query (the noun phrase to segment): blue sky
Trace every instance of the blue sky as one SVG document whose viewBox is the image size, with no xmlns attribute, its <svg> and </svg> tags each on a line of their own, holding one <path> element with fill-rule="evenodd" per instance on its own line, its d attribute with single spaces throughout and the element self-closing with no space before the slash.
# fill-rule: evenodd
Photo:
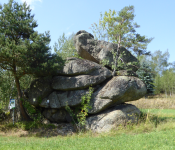
<svg viewBox="0 0 175 150">
<path fill-rule="evenodd" d="M 46 31 L 50 31 L 51 39 L 50 47 L 51 45 L 52 49 L 54 44 L 63 33 L 64 32 L 68 38 L 71 33 L 75 33 L 81 30 L 85 30 L 88 32 L 93 33 L 90 28 L 93 23 L 98 23 L 100 18 L 100 12 L 105 13 L 103 12 L 111 10 L 120 11 L 124 6 L 134 5 L 136 18 L 135 16 L 134 22 L 136 22 L 141 26 L 136 30 L 138 34 L 144 35 L 148 38 L 154 37 L 153 41 L 148 45 L 147 50 L 153 52 L 157 50 L 164 52 L 168 49 L 170 55 L 169 62 L 175 61 L 175 42 L 174 38 L 175 34 L 175 8 L 175 0 L 113 0 L 17 0 L 15 1 L 21 3 L 25 1 L 31 6 L 32 10 L 32 14 L 35 14 L 35 19 L 39 25 L 36 29 L 39 33 L 43 33 Z M 8 3 L 8 0 L 0 0 L 0 4 Z"/>
</svg>

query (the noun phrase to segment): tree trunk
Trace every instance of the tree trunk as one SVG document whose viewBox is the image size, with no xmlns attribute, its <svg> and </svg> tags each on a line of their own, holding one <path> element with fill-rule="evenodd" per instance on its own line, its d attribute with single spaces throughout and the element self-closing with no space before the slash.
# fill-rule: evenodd
<svg viewBox="0 0 175 150">
<path fill-rule="evenodd" d="M 23 121 L 32 121 L 32 120 L 28 115 L 25 110 L 23 106 L 21 98 L 22 98 L 22 93 L 21 92 L 20 85 L 18 77 L 15 76 L 15 81 L 17 88 L 18 93 L 19 105 L 20 112 L 21 118 Z"/>
</svg>

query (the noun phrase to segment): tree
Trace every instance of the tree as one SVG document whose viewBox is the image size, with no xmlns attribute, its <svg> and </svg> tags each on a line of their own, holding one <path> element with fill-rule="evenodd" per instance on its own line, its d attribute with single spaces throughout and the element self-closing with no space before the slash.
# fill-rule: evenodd
<svg viewBox="0 0 175 150">
<path fill-rule="evenodd" d="M 161 76 L 158 74 L 155 78 L 155 89 L 157 94 L 161 92 L 164 92 L 167 98 L 168 93 L 170 96 L 173 95 L 175 87 L 175 73 L 171 67 L 171 69 L 167 69 L 167 70 L 163 72 Z"/>
<path fill-rule="evenodd" d="M 1 70 L 0 73 L 0 98 L 1 106 L 3 103 L 3 108 L 7 110 L 8 108 L 9 100 L 17 94 L 17 91 L 15 86 L 14 79 L 10 71 L 5 71 Z"/>
<path fill-rule="evenodd" d="M 150 62 L 150 66 L 154 72 L 155 75 L 158 74 L 162 75 L 163 72 L 167 70 L 170 65 L 170 63 L 168 63 L 169 55 L 168 49 L 166 52 L 162 53 L 162 51 L 158 50 L 156 51 L 152 54 L 151 55 L 149 62 Z"/>
<path fill-rule="evenodd" d="M 65 33 L 63 33 L 63 35 L 59 37 L 58 42 L 57 44 L 56 41 L 53 47 L 54 47 L 54 50 L 58 56 L 60 56 L 64 59 L 66 59 L 68 57 L 79 57 L 77 51 L 76 51 L 73 39 L 75 35 L 73 32 L 68 38 L 66 36 L 65 38 Z"/>
<path fill-rule="evenodd" d="M 116 12 L 113 10 L 114 11 L 109 10 L 109 14 L 108 12 L 105 12 L 104 16 L 101 13 L 101 18 L 99 21 L 99 28 L 96 23 L 94 27 L 92 24 L 93 29 L 94 28 L 96 29 L 92 31 L 97 38 L 96 34 L 100 35 L 98 36 L 99 38 L 101 37 L 105 39 L 107 36 L 108 41 L 110 41 L 113 43 L 117 43 L 118 45 L 117 52 L 118 53 L 114 54 L 115 60 L 114 64 L 113 75 L 114 75 L 118 63 L 117 60 L 123 62 L 123 61 L 119 55 L 119 51 L 121 46 L 125 47 L 129 50 L 131 49 L 139 56 L 145 54 L 143 55 L 147 55 L 150 53 L 146 51 L 147 45 L 147 44 L 151 42 L 153 38 L 148 39 L 144 36 L 142 36 L 139 34 L 137 34 L 135 28 L 141 27 L 136 23 L 133 23 L 134 17 L 135 17 L 134 12 L 134 6 L 127 6 L 129 7 L 125 7 L 120 11 L 119 11 L 116 16 Z M 100 30 L 105 31 L 108 33 L 102 35 L 100 31 Z"/>
<path fill-rule="evenodd" d="M 0 63 L 0 68 L 11 72 L 14 78 L 16 87 L 18 92 L 19 104 L 20 113 L 23 120 L 30 120 L 30 119 L 25 110 L 23 106 L 22 99 L 22 95 L 20 83 L 20 78 L 27 74 L 32 75 L 36 77 L 45 76 L 54 74 L 54 69 L 57 65 L 59 69 L 61 64 L 57 63 L 62 60 L 55 55 L 51 55 L 49 44 L 50 38 L 49 31 L 44 34 L 40 34 L 34 30 L 38 25 L 34 19 L 34 15 L 31 15 L 31 10 L 29 6 L 25 3 L 19 4 L 13 0 L 10 0 L 8 4 L 0 5 Z"/>
<path fill-rule="evenodd" d="M 149 65 L 146 61 L 143 61 L 143 57 L 140 61 L 139 59 L 140 63 L 140 68 L 136 71 L 138 72 L 136 72 L 139 78 L 146 84 L 147 90 L 147 95 L 155 93 L 154 92 L 154 82 L 153 73 Z"/>
</svg>

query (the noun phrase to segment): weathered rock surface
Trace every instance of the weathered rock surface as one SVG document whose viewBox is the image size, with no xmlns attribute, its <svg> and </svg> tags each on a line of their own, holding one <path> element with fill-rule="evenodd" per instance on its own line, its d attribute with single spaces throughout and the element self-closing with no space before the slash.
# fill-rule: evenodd
<svg viewBox="0 0 175 150">
<path fill-rule="evenodd" d="M 87 128 L 92 130 L 96 132 L 105 132 L 110 130 L 114 127 L 120 124 L 124 124 L 129 121 L 134 122 L 137 120 L 137 116 L 134 114 L 139 114 L 140 112 L 135 106 L 124 103 L 127 102 L 137 100 L 144 96 L 147 91 L 145 84 L 138 78 L 135 72 L 139 66 L 134 67 L 131 65 L 127 66 L 127 68 L 118 68 L 114 77 L 112 75 L 111 66 L 114 61 L 113 59 L 112 50 L 117 51 L 117 44 L 101 41 L 94 40 L 93 35 L 81 29 L 74 38 L 75 45 L 78 52 L 80 56 L 85 59 L 73 58 L 68 58 L 66 63 L 61 70 L 56 70 L 57 74 L 52 77 L 47 77 L 38 79 L 32 82 L 30 87 L 29 92 L 25 91 L 26 98 L 28 98 L 29 103 L 37 107 L 42 107 L 42 113 L 46 120 L 42 123 L 61 123 L 70 122 L 72 119 L 69 113 L 65 110 L 65 106 L 68 105 L 74 110 L 81 104 L 83 94 L 84 95 L 89 93 L 89 87 L 93 87 L 94 89 L 90 102 L 91 109 L 88 110 L 89 116 L 87 119 Z M 130 62 L 132 63 L 136 63 L 139 61 L 129 52 L 125 48 L 121 47 L 120 49 L 120 53 L 126 52 L 121 58 L 126 63 Z M 104 59 L 109 61 L 107 68 L 97 63 L 101 63 Z"/>
<path fill-rule="evenodd" d="M 112 63 L 114 62 L 113 57 L 112 50 L 114 50 L 114 52 L 117 52 L 117 49 L 118 45 L 113 43 L 103 41 L 95 40 L 94 39 L 93 35 L 83 30 L 79 30 L 81 31 L 77 32 L 74 38 L 74 43 L 79 55 L 83 58 L 89 60 L 99 63 L 105 60 L 109 61 L 107 66 L 112 67 Z M 134 63 L 135 66 L 131 65 L 128 66 L 127 69 L 132 69 L 133 71 L 137 71 L 139 67 L 137 58 L 133 56 L 130 52 L 123 47 L 121 47 L 119 51 L 119 54 L 123 54 L 124 55 L 120 58 L 125 62 L 123 63 L 130 63 L 128 62 Z M 120 68 L 119 69 L 120 71 Z"/>
<path fill-rule="evenodd" d="M 88 110 L 90 114 L 94 114 L 99 112 L 105 109 L 114 105 L 121 104 L 125 102 L 137 100 L 144 96 L 145 95 L 147 90 L 145 85 L 139 78 L 128 76 L 118 76 L 114 77 L 106 84 L 94 93 L 92 97 L 91 102 L 92 109 Z"/>
<path fill-rule="evenodd" d="M 53 90 L 51 87 L 51 80 L 52 82 L 51 78 L 42 78 L 35 80 L 31 83 L 30 88 L 28 95 L 29 99 L 28 97 L 28 102 L 33 105 L 36 106 L 38 106 L 41 100 L 49 95 Z"/>
<path fill-rule="evenodd" d="M 69 57 L 68 59 L 67 57 L 67 62 L 64 67 L 60 70 L 57 71 L 58 76 L 59 75 L 64 75 L 65 77 L 65 75 L 69 76 L 82 75 L 87 75 L 91 73 L 92 71 L 100 69 L 102 66 L 94 62 L 88 60 L 76 58 L 74 57 Z"/>
<path fill-rule="evenodd" d="M 101 133 L 102 132 L 107 132 L 111 130 L 111 129 L 116 127 L 120 125 L 124 125 L 128 122 L 135 123 L 133 122 L 137 122 L 138 118 L 138 117 L 140 113 L 139 109 L 133 105 L 128 104 L 125 104 L 121 105 L 115 106 L 104 111 L 99 114 L 94 115 L 87 118 L 87 124 L 86 128 L 89 129 L 90 129 L 95 132 Z"/>
<path fill-rule="evenodd" d="M 125 102 L 132 101 L 139 99 L 145 95 L 147 90 L 145 85 L 139 78 L 130 76 L 118 76 L 114 77 L 110 80 L 105 82 L 95 90 L 92 96 L 90 103 L 92 109 L 89 109 L 89 114 L 95 114 L 104 110 L 112 106 L 114 106 L 118 104 L 121 104 Z M 52 92 L 49 96 L 43 99 L 40 105 L 40 107 L 49 108 L 55 108 L 59 109 L 65 107 L 67 102 L 67 106 L 73 107 L 78 105 L 81 104 L 81 97 L 86 94 L 88 93 L 88 89 L 83 89 L 85 90 L 62 91 L 56 91 Z M 47 100 L 49 100 L 49 103 L 47 103 Z"/>
<path fill-rule="evenodd" d="M 77 105 L 77 100 L 79 104 L 80 102 L 81 104 L 81 99 L 82 91 L 74 92 L 76 93 L 69 92 L 68 91 L 73 90 L 87 89 L 90 86 L 96 85 L 104 81 L 112 76 L 112 74 L 110 70 L 94 62 L 88 61 L 90 60 L 86 60 L 75 58 L 68 58 L 69 62 L 64 66 L 62 70 L 58 71 L 58 74 L 66 75 L 64 76 L 56 76 L 52 78 L 41 78 L 34 81 L 32 83 L 30 87 L 29 92 L 25 95 L 28 95 L 28 99 L 29 103 L 35 106 L 39 106 L 43 107 L 48 108 L 47 103 L 46 103 L 48 98 L 50 101 L 51 108 L 60 108 L 66 104 L 62 105 L 67 100 L 71 107 L 71 105 Z M 51 93 L 55 90 L 59 90 L 66 91 L 68 92 L 65 93 L 58 93 L 58 99 L 55 93 Z M 74 103 L 70 104 L 71 99 L 76 97 L 76 103 L 74 100 Z M 68 99 L 67 95 L 70 95 Z M 40 105 L 41 101 L 42 99 L 42 105 L 41 103 Z M 70 98 L 71 95 L 72 98 Z"/>
<path fill-rule="evenodd" d="M 86 94 L 88 93 L 88 89 L 84 90 L 80 90 L 72 91 L 67 91 L 63 92 L 57 91 L 57 92 L 55 91 L 48 96 L 48 97 L 43 99 L 40 105 L 40 107 L 49 108 L 61 108 L 66 106 L 66 104 L 69 106 L 76 106 L 80 104 L 81 102 L 81 97 Z M 49 103 L 47 103 L 47 100 L 49 100 Z"/>
<path fill-rule="evenodd" d="M 101 83 L 107 79 L 112 76 L 112 72 L 108 69 L 104 67 L 100 66 L 101 67 L 99 68 L 96 67 L 96 70 L 93 71 L 88 74 L 90 75 L 82 75 L 70 77 L 62 76 L 55 76 L 52 80 L 52 85 L 51 85 L 54 90 L 64 90 L 62 91 L 73 90 L 84 89 L 90 86 L 93 86 Z M 100 65 L 96 64 L 97 65 L 99 66 Z"/>
</svg>

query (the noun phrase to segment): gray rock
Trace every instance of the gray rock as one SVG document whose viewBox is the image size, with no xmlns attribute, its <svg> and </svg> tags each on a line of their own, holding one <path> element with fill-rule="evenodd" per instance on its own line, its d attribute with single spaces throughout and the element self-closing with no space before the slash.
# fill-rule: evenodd
<svg viewBox="0 0 175 150">
<path fill-rule="evenodd" d="M 88 86 L 93 86 L 101 83 L 112 76 L 112 75 L 111 71 L 106 68 L 101 66 L 97 64 L 95 64 L 99 66 L 95 68 L 97 69 L 88 74 L 90 75 L 82 75 L 70 77 L 62 76 L 55 76 L 52 80 L 52 85 L 51 85 L 54 90 L 61 90 L 65 91 L 72 90 L 84 89 L 90 87 Z"/>
<path fill-rule="evenodd" d="M 70 57 L 68 58 L 67 59 L 67 63 L 65 63 L 65 65 L 62 69 L 57 71 L 57 74 L 60 75 L 65 75 L 70 76 L 74 75 L 72 76 L 79 75 L 85 75 L 89 74 L 93 71 L 97 69 L 101 68 L 101 65 L 98 64 L 94 62 L 88 60 L 76 58 L 74 57 Z"/>
<path fill-rule="evenodd" d="M 76 106 L 80 104 L 81 102 L 81 97 L 86 94 L 88 93 L 88 89 L 84 90 L 82 90 L 70 91 L 60 92 L 62 91 L 55 91 L 48 96 L 48 98 L 44 98 L 41 103 L 40 106 L 40 107 L 49 108 L 61 108 L 66 106 L 67 105 L 73 107 L 71 106 Z M 47 100 L 49 100 L 49 103 L 47 103 Z"/>
<path fill-rule="evenodd" d="M 102 132 L 108 132 L 112 129 L 120 125 L 126 125 L 126 123 L 131 122 L 129 123 L 134 123 L 138 121 L 138 119 L 140 112 L 138 108 L 133 105 L 127 104 L 122 104 L 124 105 L 119 105 L 108 109 L 104 111 L 99 114 L 94 115 L 87 118 L 87 122 L 86 129 L 89 129 L 95 132 L 101 133 Z"/>
<path fill-rule="evenodd" d="M 140 79 L 136 77 L 126 76 L 116 76 L 107 83 L 100 92 L 99 95 L 100 98 L 104 99 L 108 98 L 114 101 L 115 102 L 121 101 L 121 103 L 130 101 L 139 99 L 145 95 L 147 90 L 145 85 Z"/>
<path fill-rule="evenodd" d="M 112 67 L 112 63 L 114 62 L 112 51 L 117 52 L 117 49 L 118 45 L 113 43 L 103 41 L 95 40 L 94 41 L 94 37 L 89 33 L 83 30 L 79 30 L 81 31 L 77 32 L 74 38 L 74 43 L 79 55 L 83 58 L 89 60 L 99 63 L 100 63 L 105 60 L 109 62 L 108 63 L 107 66 Z M 125 68 L 127 69 L 130 69 L 134 71 L 137 71 L 139 67 L 137 58 L 133 56 L 130 52 L 123 47 L 121 47 L 118 53 L 124 55 L 120 58 L 125 62 L 123 63 L 130 63 L 128 62 L 134 63 L 134 67 L 133 65 L 129 65 Z M 118 68 L 118 70 L 122 70 L 122 68 Z"/>
<path fill-rule="evenodd" d="M 93 108 L 88 111 L 90 114 L 94 114 L 106 109 L 109 107 L 119 104 L 121 104 L 125 102 L 137 100 L 144 96 L 145 95 L 147 90 L 145 85 L 140 79 L 136 77 L 121 76 L 117 76 L 115 77 L 114 77 L 102 87 L 97 90 L 92 96 L 92 98 L 90 104 L 92 107 Z"/>
<path fill-rule="evenodd" d="M 28 95 L 28 99 L 27 100 L 30 104 L 35 106 L 39 106 L 39 104 L 43 98 L 47 97 L 53 90 L 51 87 L 51 80 L 52 82 L 51 78 L 47 77 L 48 78 L 44 77 L 46 78 L 42 78 L 34 80 L 31 84 L 30 87 Z"/>
<path fill-rule="evenodd" d="M 115 76 L 117 77 L 113 77 L 110 81 L 106 81 L 100 86 L 98 86 L 92 95 L 91 102 L 90 100 L 90 105 L 93 109 L 89 109 L 88 113 L 91 114 L 95 114 L 100 112 L 108 108 L 116 105 L 117 104 L 121 104 L 125 102 L 132 101 L 139 99 L 145 95 L 147 90 L 145 85 L 140 79 L 136 77 L 120 76 Z M 40 107 L 49 108 L 56 108 L 58 109 L 63 108 L 67 105 L 71 107 L 77 106 L 81 104 L 81 97 L 84 95 L 88 93 L 88 89 L 83 89 L 85 90 L 64 91 L 56 91 L 52 92 L 49 96 L 43 99 L 40 105 Z M 49 104 L 48 105 L 47 100 L 49 100 Z"/>
<path fill-rule="evenodd" d="M 89 33 L 84 30 L 81 30 L 77 32 L 74 38 L 75 49 L 76 48 L 78 52 L 78 53 L 81 57 L 86 59 L 89 60 L 93 61 L 97 63 L 98 63 L 98 59 L 97 61 L 89 52 L 84 49 L 87 44 L 87 39 L 94 39 L 94 36 L 90 33 Z M 88 45 L 90 46 L 88 47 L 93 46 L 95 45 L 93 43 L 90 43 L 94 45 Z M 81 49 L 78 47 L 82 47 Z M 81 34 L 81 38 L 80 36 Z"/>
<path fill-rule="evenodd" d="M 67 122 L 67 117 L 68 119 L 69 115 L 67 111 L 63 109 L 45 109 L 42 113 L 44 117 L 50 121 L 51 122 L 59 123 L 66 122 Z"/>
</svg>

